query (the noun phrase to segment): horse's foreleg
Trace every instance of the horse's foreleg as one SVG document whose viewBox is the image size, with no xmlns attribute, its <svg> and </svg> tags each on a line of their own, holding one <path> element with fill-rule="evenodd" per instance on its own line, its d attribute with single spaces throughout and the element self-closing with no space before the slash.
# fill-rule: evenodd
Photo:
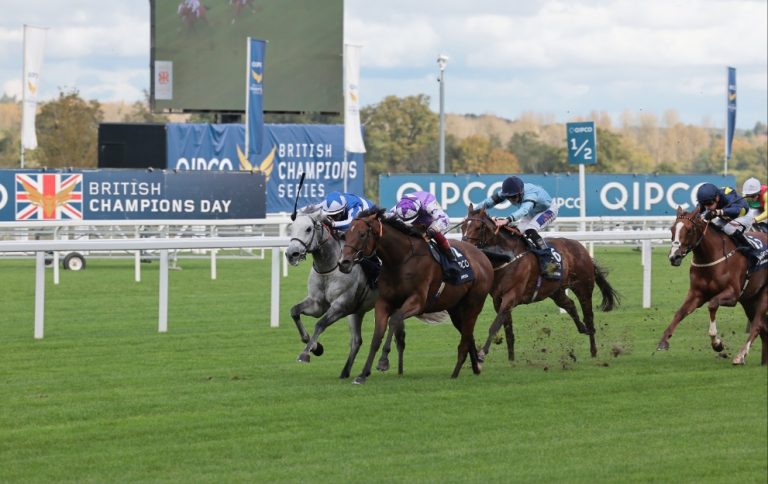
<svg viewBox="0 0 768 484">
<path fill-rule="evenodd" d="M 303 343 L 307 343 L 309 341 L 310 337 L 303 324 L 300 318 L 304 307 L 309 300 L 305 298 L 305 300 L 293 306 L 290 311 L 290 314 L 300 335 L 300 337 Z"/>
<path fill-rule="evenodd" d="M 382 349 L 382 353 L 376 366 L 377 370 L 383 372 L 388 371 L 389 367 L 389 360 L 388 356 L 391 350 L 391 345 L 393 334 L 392 328 L 388 324 L 388 327 L 385 341 Z"/>
<path fill-rule="evenodd" d="M 389 319 L 389 306 L 380 299 L 376 304 L 374 322 L 374 329 L 371 341 L 371 345 L 367 359 L 363 369 L 359 376 L 352 382 L 355 384 L 364 384 L 371 373 L 374 358 L 381 344 Z"/>
<path fill-rule="evenodd" d="M 324 352 L 323 346 L 318 342 L 319 336 L 323 333 L 326 328 L 334 323 L 339 319 L 345 315 L 345 311 L 341 309 L 344 304 L 341 303 L 337 304 L 333 304 L 320 318 L 316 323 L 314 332 L 312 336 L 309 340 L 304 350 L 296 359 L 300 362 L 308 363 L 310 359 L 309 353 L 311 352 L 317 356 L 321 356 Z"/>
<path fill-rule="evenodd" d="M 724 347 L 723 343 L 718 334 L 716 323 L 716 315 L 719 305 L 711 300 L 708 306 L 709 312 L 709 325 L 708 334 L 710 338 L 711 342 L 711 346 L 715 352 L 719 352 L 723 351 Z"/>
<path fill-rule="evenodd" d="M 508 355 L 508 361 L 512 363 L 515 359 L 515 338 L 513 326 L 513 321 L 512 317 L 511 310 L 509 310 L 503 323 L 505 333 L 505 337 L 507 345 Z"/>
<path fill-rule="evenodd" d="M 482 348 L 478 352 L 478 356 L 481 362 L 485 360 L 489 352 L 491 344 L 496 334 L 500 329 L 506 317 L 508 317 L 509 311 L 498 311 L 497 314 L 488 331 L 488 336 L 485 343 Z M 507 343 L 509 346 L 509 338 Z"/>
<path fill-rule="evenodd" d="M 342 370 L 340 377 L 342 379 L 347 379 L 350 375 L 352 366 L 362 343 L 361 329 L 364 313 L 356 313 L 348 317 L 350 330 L 350 352 L 346 363 Z"/>
<path fill-rule="evenodd" d="M 704 299 L 700 293 L 689 290 L 685 300 L 681 307 L 676 312 L 672 320 L 664 332 L 657 346 L 657 351 L 665 350 L 669 350 L 669 340 L 680 321 L 704 303 Z"/>
</svg>

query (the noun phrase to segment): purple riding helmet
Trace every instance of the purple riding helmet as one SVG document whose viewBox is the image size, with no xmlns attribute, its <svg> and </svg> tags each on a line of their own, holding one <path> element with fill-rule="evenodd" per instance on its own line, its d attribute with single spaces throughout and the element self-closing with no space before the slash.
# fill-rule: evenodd
<svg viewBox="0 0 768 484">
<path fill-rule="evenodd" d="M 409 225 L 415 221 L 419 214 L 421 207 L 420 201 L 416 199 L 405 197 L 398 202 L 395 209 L 395 213 L 400 220 Z"/>
</svg>

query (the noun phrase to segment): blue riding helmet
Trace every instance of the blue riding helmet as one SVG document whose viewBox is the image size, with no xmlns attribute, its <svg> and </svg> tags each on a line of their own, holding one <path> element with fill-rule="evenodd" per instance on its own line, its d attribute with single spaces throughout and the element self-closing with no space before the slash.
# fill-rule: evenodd
<svg viewBox="0 0 768 484">
<path fill-rule="evenodd" d="M 505 179 L 502 185 L 500 195 L 505 198 L 512 197 L 518 195 L 522 195 L 524 191 L 524 184 L 520 177 L 512 176 Z"/>
<path fill-rule="evenodd" d="M 395 209 L 395 213 L 399 219 L 406 223 L 412 223 L 417 217 L 421 207 L 420 201 L 416 199 L 405 197 L 398 202 Z"/>
<path fill-rule="evenodd" d="M 322 207 L 323 213 L 327 216 L 332 216 L 337 215 L 345 211 L 347 207 L 347 200 L 345 196 L 341 193 L 336 191 L 330 193 L 323 202 Z"/>
<path fill-rule="evenodd" d="M 696 197 L 699 204 L 704 205 L 708 205 L 712 203 L 715 199 L 719 193 L 718 188 L 713 184 L 709 183 L 705 183 L 699 187 Z"/>
</svg>

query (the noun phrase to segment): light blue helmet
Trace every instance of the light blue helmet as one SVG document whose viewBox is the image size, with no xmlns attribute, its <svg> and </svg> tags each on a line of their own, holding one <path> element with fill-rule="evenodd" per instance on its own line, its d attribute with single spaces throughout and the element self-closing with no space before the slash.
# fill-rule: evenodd
<svg viewBox="0 0 768 484">
<path fill-rule="evenodd" d="M 335 191 L 330 193 L 329 193 L 325 200 L 323 201 L 322 208 L 324 215 L 329 216 L 337 215 L 344 211 L 347 207 L 347 199 L 341 192 Z"/>
<path fill-rule="evenodd" d="M 421 208 L 421 202 L 417 199 L 408 197 L 404 197 L 396 204 L 395 213 L 399 219 L 408 224 L 412 223 L 417 217 Z"/>
</svg>

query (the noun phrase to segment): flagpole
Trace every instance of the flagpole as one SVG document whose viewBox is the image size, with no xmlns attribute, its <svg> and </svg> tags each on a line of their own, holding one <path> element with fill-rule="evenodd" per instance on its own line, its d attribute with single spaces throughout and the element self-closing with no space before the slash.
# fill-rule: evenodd
<svg viewBox="0 0 768 484">
<path fill-rule="evenodd" d="M 728 144 L 729 132 L 728 134 L 729 126 L 729 81 L 730 75 L 729 66 L 726 66 L 726 107 L 724 111 L 725 115 L 724 136 L 724 176 L 727 176 L 728 170 Z"/>
<path fill-rule="evenodd" d="M 20 168 L 24 170 L 24 135 L 23 137 L 24 123 L 23 117 L 24 115 L 24 106 L 26 98 L 26 89 L 22 86 L 22 101 L 21 105 L 22 109 L 22 115 L 21 132 L 22 136 L 20 138 Z M 26 25 L 23 29 L 23 48 L 22 52 L 24 53 L 23 57 L 22 68 L 22 83 L 26 82 L 26 37 Z"/>
<path fill-rule="evenodd" d="M 247 159 L 249 156 L 250 132 L 249 127 L 250 122 L 249 109 L 249 104 L 250 70 L 251 48 L 251 37 L 249 36 L 246 40 L 247 44 L 246 55 L 246 71 L 245 94 L 245 155 Z M 248 159 L 249 163 L 250 159 Z"/>
</svg>

